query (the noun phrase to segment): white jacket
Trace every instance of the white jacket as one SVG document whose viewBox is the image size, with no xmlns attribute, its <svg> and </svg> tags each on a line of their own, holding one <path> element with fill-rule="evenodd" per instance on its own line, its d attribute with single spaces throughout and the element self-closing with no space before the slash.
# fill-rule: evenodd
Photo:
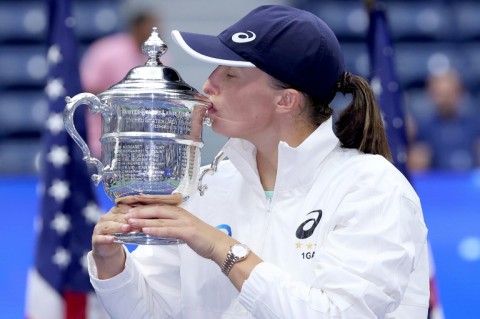
<svg viewBox="0 0 480 319">
<path fill-rule="evenodd" d="M 255 268 L 239 293 L 214 262 L 199 257 L 187 245 L 169 246 L 139 246 L 132 255 L 128 254 L 124 272 L 109 280 L 97 280 L 94 262 L 89 256 L 89 269 L 93 286 L 112 318 L 286 318 L 290 319 L 319 318 L 391 318 L 422 319 L 427 317 L 429 294 L 429 281 L 426 238 L 427 234 L 418 197 L 404 176 L 381 156 L 363 154 L 355 150 L 340 148 L 329 121 L 321 126 L 297 148 L 292 148 L 283 142 L 279 144 L 278 170 L 274 194 L 270 203 L 265 197 L 256 168 L 254 147 L 244 140 L 230 139 L 223 148 L 230 160 L 223 161 L 213 176 L 207 174 L 203 181 L 209 186 L 204 196 L 195 195 L 186 203 L 186 208 L 206 222 L 223 229 L 230 229 L 232 236 L 249 247 L 265 261 Z"/>
</svg>

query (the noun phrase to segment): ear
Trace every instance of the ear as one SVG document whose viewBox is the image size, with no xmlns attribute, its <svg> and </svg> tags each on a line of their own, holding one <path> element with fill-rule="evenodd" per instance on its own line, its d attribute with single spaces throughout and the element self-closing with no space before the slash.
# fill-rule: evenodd
<svg viewBox="0 0 480 319">
<path fill-rule="evenodd" d="M 281 91 L 281 94 L 277 103 L 277 112 L 282 113 L 287 113 L 294 112 L 299 109 L 300 109 L 301 105 L 302 97 L 302 93 L 294 89 L 285 89 Z"/>
</svg>

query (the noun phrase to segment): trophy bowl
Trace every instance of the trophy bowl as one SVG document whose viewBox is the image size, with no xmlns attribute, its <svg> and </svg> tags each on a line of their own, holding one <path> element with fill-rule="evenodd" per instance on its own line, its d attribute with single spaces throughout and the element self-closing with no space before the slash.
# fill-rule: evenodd
<svg viewBox="0 0 480 319">
<path fill-rule="evenodd" d="M 97 173 L 91 176 L 97 186 L 101 181 L 108 197 L 114 202 L 123 197 L 140 194 L 153 195 L 165 195 L 180 194 L 185 202 L 195 190 L 197 182 L 200 163 L 200 150 L 203 146 L 202 137 L 202 129 L 209 105 L 208 99 L 183 81 L 175 70 L 162 64 L 160 58 L 168 48 L 158 35 L 155 27 L 149 38 L 143 45 L 141 50 L 148 55 L 148 60 L 144 65 L 136 67 L 129 71 L 125 78 L 97 96 L 89 93 L 81 93 L 71 98 L 67 96 L 64 114 L 64 122 L 67 131 L 81 149 L 86 163 L 96 165 Z M 88 145 L 75 128 L 73 119 L 75 111 L 79 105 L 87 105 L 91 113 L 96 114 L 100 113 L 102 118 L 102 135 L 100 140 L 102 148 L 101 160 L 91 156 Z M 177 244 L 182 242 L 178 239 L 156 237 L 137 232 L 114 234 L 116 242 L 139 244 Z"/>
</svg>

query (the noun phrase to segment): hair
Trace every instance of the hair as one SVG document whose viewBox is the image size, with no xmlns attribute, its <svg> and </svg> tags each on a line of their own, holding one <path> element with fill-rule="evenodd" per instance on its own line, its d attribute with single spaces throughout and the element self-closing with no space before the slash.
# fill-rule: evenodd
<svg viewBox="0 0 480 319">
<path fill-rule="evenodd" d="M 380 110 L 372 90 L 367 81 L 361 77 L 354 75 L 349 72 L 344 72 L 339 78 L 335 86 L 327 98 L 321 98 L 312 96 L 302 92 L 306 101 L 304 111 L 308 112 L 308 116 L 314 125 L 318 126 L 330 118 L 333 113 L 332 109 L 329 105 L 337 92 L 345 94 L 352 94 L 352 101 L 340 113 L 335 125 L 336 134 L 340 141 L 342 147 L 347 148 L 357 149 L 364 153 L 381 155 L 391 162 L 392 158 L 386 135 Z M 277 80 L 274 82 L 276 87 L 286 89 L 292 87 L 282 82 Z"/>
<path fill-rule="evenodd" d="M 335 125 L 337 136 L 345 148 L 355 148 L 365 153 L 374 154 L 380 154 L 392 162 L 392 158 L 386 135 L 380 110 L 372 89 L 366 80 L 359 76 L 354 75 L 349 72 L 344 72 L 337 82 L 336 91 L 345 94 L 350 93 L 353 95 L 352 100 L 348 106 L 342 111 Z"/>
</svg>

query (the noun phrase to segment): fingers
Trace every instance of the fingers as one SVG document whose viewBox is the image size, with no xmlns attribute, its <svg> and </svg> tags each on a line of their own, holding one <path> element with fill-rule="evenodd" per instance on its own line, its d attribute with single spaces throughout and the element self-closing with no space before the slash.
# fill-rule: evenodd
<svg viewBox="0 0 480 319">
<path fill-rule="evenodd" d="M 141 230 L 153 235 L 165 234 L 165 237 L 170 237 L 170 235 L 164 233 L 176 229 L 177 232 L 187 228 L 192 225 L 192 215 L 183 209 L 177 206 L 163 205 L 149 205 L 147 206 L 138 206 L 131 209 L 125 217 L 128 223 L 132 228 Z M 153 228 L 153 234 L 151 232 Z"/>
<path fill-rule="evenodd" d="M 141 206 L 137 206 L 128 210 L 128 213 L 123 217 L 127 220 L 134 218 L 151 219 L 155 218 L 168 219 L 173 219 L 177 218 L 179 214 L 183 214 L 185 211 L 181 208 L 177 206 L 165 205 L 143 205 Z"/>
<path fill-rule="evenodd" d="M 111 229 L 113 224 L 126 224 L 125 216 L 128 212 L 131 207 L 126 205 L 119 205 L 111 208 L 108 213 L 101 216 L 97 224 L 94 229 L 94 233 L 97 234 L 103 233 L 103 234 L 107 233 Z"/>
<path fill-rule="evenodd" d="M 131 226 L 129 224 L 125 223 L 121 223 L 113 221 L 108 221 L 106 222 L 100 223 L 95 226 L 93 234 L 96 235 L 109 235 L 115 233 L 122 233 L 127 232 L 131 230 Z"/>
<path fill-rule="evenodd" d="M 117 205 L 111 209 L 107 214 L 101 216 L 93 231 L 93 236 L 92 241 L 95 243 L 108 243 L 113 242 L 113 238 L 112 234 L 117 233 L 124 233 L 132 231 L 132 227 L 127 223 L 125 216 L 131 207 L 126 205 Z"/>
<path fill-rule="evenodd" d="M 164 227 L 167 225 L 176 225 L 182 213 L 183 209 L 176 206 L 168 206 L 151 205 L 147 206 L 139 206 L 132 209 L 129 212 L 125 217 L 129 225 L 133 228 L 141 229 L 144 227 Z"/>
<path fill-rule="evenodd" d="M 112 234 L 119 233 L 125 233 L 133 230 L 131 226 L 126 222 L 125 216 L 131 207 L 126 205 L 118 205 L 111 208 L 107 214 L 101 216 L 93 231 L 92 240 L 92 246 L 95 256 L 105 258 L 113 256 L 117 254 L 121 248 L 121 244 L 115 243 L 115 236 Z"/>
<path fill-rule="evenodd" d="M 134 195 L 122 197 L 116 200 L 116 204 L 123 204 L 133 206 L 153 204 L 164 205 L 178 205 L 183 202 L 183 198 L 181 194 L 163 195 L 148 195 L 142 194 L 140 195 Z"/>
</svg>

